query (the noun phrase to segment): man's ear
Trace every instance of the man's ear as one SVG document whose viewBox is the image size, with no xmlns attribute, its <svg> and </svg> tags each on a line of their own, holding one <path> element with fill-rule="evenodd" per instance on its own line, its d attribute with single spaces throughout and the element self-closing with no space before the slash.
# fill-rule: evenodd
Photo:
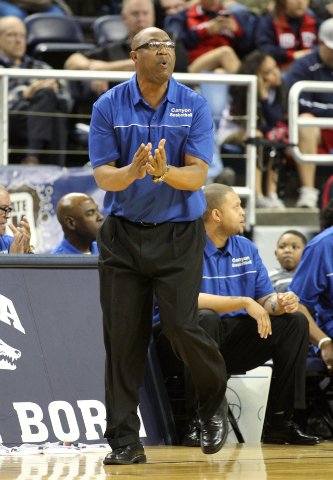
<svg viewBox="0 0 333 480">
<path fill-rule="evenodd" d="M 133 63 L 136 63 L 137 57 L 137 52 L 133 51 L 131 51 L 130 54 L 131 59 L 135 62 Z"/>
<path fill-rule="evenodd" d="M 218 222 L 220 221 L 220 213 L 218 209 L 213 209 L 211 214 L 213 219 Z"/>
<path fill-rule="evenodd" d="M 75 222 L 74 218 L 70 216 L 66 216 L 64 220 L 64 222 L 66 226 L 69 230 L 75 230 Z"/>
<path fill-rule="evenodd" d="M 277 250 L 275 250 L 275 253 L 274 251 L 276 258 L 278 258 L 277 255 Z"/>
</svg>

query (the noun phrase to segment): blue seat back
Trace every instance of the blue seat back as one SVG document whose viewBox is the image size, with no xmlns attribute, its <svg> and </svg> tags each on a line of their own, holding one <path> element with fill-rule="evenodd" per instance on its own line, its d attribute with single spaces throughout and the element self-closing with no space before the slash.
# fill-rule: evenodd
<svg viewBox="0 0 333 480">
<path fill-rule="evenodd" d="M 122 40 L 126 38 L 128 34 L 128 29 L 122 19 L 122 15 L 106 15 L 99 18 L 94 22 L 93 26 L 94 36 L 97 44 L 101 45 L 118 41 Z"/>
<path fill-rule="evenodd" d="M 40 43 L 84 43 L 85 41 L 82 29 L 79 23 L 71 17 L 44 13 L 39 13 L 28 16 L 24 21 L 27 31 L 27 50 L 30 55 L 35 46 Z"/>
</svg>

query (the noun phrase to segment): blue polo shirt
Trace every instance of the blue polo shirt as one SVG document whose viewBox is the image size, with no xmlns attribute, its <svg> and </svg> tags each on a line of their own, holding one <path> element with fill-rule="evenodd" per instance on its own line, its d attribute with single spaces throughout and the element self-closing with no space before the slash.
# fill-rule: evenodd
<svg viewBox="0 0 333 480">
<path fill-rule="evenodd" d="M 13 237 L 8 235 L 2 235 L 4 236 L 0 236 L 0 254 L 8 254 L 13 241 Z"/>
<path fill-rule="evenodd" d="M 256 300 L 275 292 L 274 289 L 256 246 L 249 240 L 244 237 L 238 236 L 233 236 L 228 239 L 224 249 L 217 249 L 208 237 L 204 252 L 203 277 L 201 292 L 211 294 L 223 296 L 245 296 Z M 226 317 L 230 317 L 242 314 L 248 315 L 245 309 L 237 311 L 220 314 L 221 318 Z"/>
<path fill-rule="evenodd" d="M 316 311 L 316 321 L 318 325 L 328 336 L 333 337 L 333 225 L 316 236 L 308 243 L 303 251 L 301 260 L 288 289 L 296 293 L 299 298 L 301 303 L 308 307 L 314 307 Z"/>
<path fill-rule="evenodd" d="M 210 164 L 212 160 L 214 139 L 212 118 L 209 105 L 203 97 L 194 91 L 170 78 L 167 93 L 156 111 L 148 105 L 142 97 L 138 88 L 135 74 L 130 80 L 113 88 L 100 97 L 94 105 L 89 133 L 89 150 L 91 163 L 94 168 L 117 160 L 117 167 L 122 167 L 131 163 L 135 153 L 141 144 L 152 142 L 152 153 L 162 138 L 166 139 L 165 148 L 168 163 L 176 167 L 184 166 L 184 157 L 185 153 L 195 156 Z M 151 181 L 151 175 L 147 174 L 143 179 L 136 180 L 124 190 L 116 192 L 107 192 L 104 199 L 104 206 L 107 212 L 119 216 L 123 216 L 132 221 L 156 222 L 173 221 L 191 221 L 197 219 L 205 211 L 206 203 L 202 189 L 196 192 L 179 190 L 175 189 L 163 182 L 156 184 Z"/>
<path fill-rule="evenodd" d="M 63 238 L 60 244 L 51 251 L 50 254 L 82 254 L 82 252 L 77 249 L 73 246 L 63 237 Z M 91 254 L 99 254 L 96 241 L 93 241 L 91 245 Z"/>
</svg>

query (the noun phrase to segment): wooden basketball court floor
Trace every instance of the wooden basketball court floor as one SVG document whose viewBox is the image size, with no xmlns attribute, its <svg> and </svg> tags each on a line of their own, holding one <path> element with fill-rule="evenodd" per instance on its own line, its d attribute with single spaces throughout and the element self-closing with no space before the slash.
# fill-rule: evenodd
<svg viewBox="0 0 333 480">
<path fill-rule="evenodd" d="M 214 455 L 204 455 L 199 448 L 192 448 L 172 446 L 146 447 L 147 464 L 122 466 L 103 466 L 102 462 L 105 454 L 97 453 L 73 454 L 44 454 L 24 456 L 0 456 L 0 480 L 7 480 L 109 480 L 113 479 L 124 480 L 290 480 L 314 480 L 333 479 L 333 442 L 325 442 L 316 446 L 307 447 L 252 444 L 226 444 L 220 452 Z"/>
</svg>

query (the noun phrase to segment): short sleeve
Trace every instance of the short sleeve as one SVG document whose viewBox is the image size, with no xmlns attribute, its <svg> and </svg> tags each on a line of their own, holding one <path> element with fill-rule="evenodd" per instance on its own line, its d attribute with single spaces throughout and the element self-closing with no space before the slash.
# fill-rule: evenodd
<svg viewBox="0 0 333 480">
<path fill-rule="evenodd" d="M 327 280 L 325 268 L 325 262 L 323 259 L 323 251 L 316 248 L 316 252 L 314 255 L 314 247 L 317 244 L 310 246 L 306 246 L 303 252 L 301 260 L 291 283 L 288 288 L 289 291 L 293 291 L 300 299 L 300 303 L 301 303 L 308 307 L 314 307 L 317 305 L 319 296 L 326 288 L 327 284 Z"/>
<path fill-rule="evenodd" d="M 94 104 L 90 126 L 89 137 L 89 156 L 93 168 L 109 163 L 118 159 L 120 156 L 119 148 L 114 128 L 112 122 L 111 107 L 109 113 L 107 110 L 110 100 L 106 95 L 104 98 L 99 99 L 99 101 Z"/>
<path fill-rule="evenodd" d="M 185 153 L 189 154 L 201 159 L 209 164 L 212 162 L 214 143 L 214 135 L 213 122 L 209 105 L 206 101 L 195 111 L 189 135 L 185 147 Z"/>
</svg>

